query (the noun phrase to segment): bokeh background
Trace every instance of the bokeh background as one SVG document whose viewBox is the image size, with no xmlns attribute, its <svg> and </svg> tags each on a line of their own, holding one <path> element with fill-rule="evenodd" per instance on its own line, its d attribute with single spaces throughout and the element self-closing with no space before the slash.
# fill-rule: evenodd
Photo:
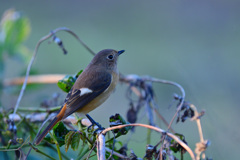
<svg viewBox="0 0 240 160">
<path fill-rule="evenodd" d="M 186 99 L 196 105 L 200 111 L 205 109 L 206 113 L 202 120 L 204 138 L 211 140 L 211 145 L 207 150 L 206 155 L 215 159 L 239 159 L 238 151 L 240 139 L 239 114 L 240 66 L 240 1 L 230 0 L 210 0 L 192 1 L 188 0 L 174 1 L 160 1 L 154 0 L 150 1 L 136 0 L 108 1 L 104 0 L 80 1 L 32 1 L 28 0 L 20 1 L 10 1 L 0 0 L 0 15 L 7 9 L 12 8 L 20 11 L 30 19 L 32 29 L 30 36 L 24 45 L 33 50 L 39 39 L 57 27 L 68 27 L 78 34 L 89 47 L 96 52 L 106 48 L 112 48 L 118 50 L 123 49 L 127 51 L 120 57 L 119 70 L 124 74 L 148 75 L 177 82 L 183 86 L 186 92 Z M 33 67 L 40 74 L 52 73 L 73 74 L 86 67 L 92 57 L 73 37 L 65 33 L 60 33 L 59 35 L 69 53 L 68 55 L 63 55 L 61 50 L 54 44 L 50 45 L 46 42 L 41 46 Z M 120 113 L 125 116 L 129 104 L 125 97 L 126 86 L 120 83 L 115 92 L 105 104 L 90 113 L 101 124 L 107 124 L 108 117 L 116 113 Z M 20 106 L 39 106 L 42 101 L 51 97 L 53 93 L 58 92 L 64 95 L 56 85 L 42 85 L 36 90 L 27 89 Z M 155 84 L 160 113 L 169 121 L 175 112 L 175 106 L 169 107 L 173 93 L 180 93 L 177 89 L 171 86 Z M 174 124 L 173 128 L 178 132 L 184 134 L 191 148 L 195 148 L 195 143 L 199 141 L 198 131 L 195 122 L 188 121 L 184 123 Z M 6 67 L 5 78 L 17 77 L 24 70 L 26 66 L 14 59 L 6 59 Z M 145 144 L 142 138 L 147 132 L 143 132 L 141 137 L 137 132 L 133 139 L 134 143 L 128 147 L 137 149 L 137 155 L 144 156 Z M 3 104 L 8 107 L 13 107 L 17 98 L 17 94 L 13 95 L 11 91 L 5 91 L 4 95 Z M 164 129 L 167 129 L 160 121 L 158 125 Z"/>
</svg>

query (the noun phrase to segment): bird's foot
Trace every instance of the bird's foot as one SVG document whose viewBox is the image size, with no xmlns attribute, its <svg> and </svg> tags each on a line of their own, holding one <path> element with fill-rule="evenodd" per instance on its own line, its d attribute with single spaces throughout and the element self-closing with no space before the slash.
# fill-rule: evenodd
<svg viewBox="0 0 240 160">
<path fill-rule="evenodd" d="M 87 114 L 86 115 L 86 116 L 92 124 L 87 128 L 87 131 L 89 131 L 92 126 L 93 128 L 95 124 L 98 128 L 99 129 L 97 129 L 93 132 L 96 133 L 96 132 L 104 130 L 106 128 L 103 127 L 98 123 L 92 119 L 92 117 Z M 92 129 L 94 130 L 94 128 Z"/>
</svg>

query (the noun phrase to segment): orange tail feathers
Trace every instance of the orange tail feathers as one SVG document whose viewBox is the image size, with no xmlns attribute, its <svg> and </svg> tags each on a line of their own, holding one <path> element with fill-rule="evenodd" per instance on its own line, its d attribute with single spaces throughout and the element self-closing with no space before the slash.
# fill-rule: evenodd
<svg viewBox="0 0 240 160">
<path fill-rule="evenodd" d="M 50 123 L 44 130 L 37 138 L 35 142 L 36 145 L 38 145 L 43 139 L 47 134 L 54 126 L 55 124 L 61 120 L 64 115 L 66 108 L 66 103 L 62 108 L 58 114 Z"/>
</svg>

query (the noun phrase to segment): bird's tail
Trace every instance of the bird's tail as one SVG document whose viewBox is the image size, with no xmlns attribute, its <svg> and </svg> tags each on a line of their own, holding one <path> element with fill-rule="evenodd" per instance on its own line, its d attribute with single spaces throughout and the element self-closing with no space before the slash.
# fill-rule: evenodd
<svg viewBox="0 0 240 160">
<path fill-rule="evenodd" d="M 62 119 L 65 113 L 66 107 L 67 109 L 66 105 L 66 103 L 60 110 L 60 112 L 58 114 L 50 123 L 40 135 L 38 136 L 36 141 L 35 144 L 38 145 L 46 135 L 54 126 L 54 125 Z"/>
<path fill-rule="evenodd" d="M 37 138 L 35 142 L 36 145 L 38 145 L 47 134 L 54 126 L 55 124 L 61 120 L 61 117 L 56 116 L 44 130 Z"/>
</svg>

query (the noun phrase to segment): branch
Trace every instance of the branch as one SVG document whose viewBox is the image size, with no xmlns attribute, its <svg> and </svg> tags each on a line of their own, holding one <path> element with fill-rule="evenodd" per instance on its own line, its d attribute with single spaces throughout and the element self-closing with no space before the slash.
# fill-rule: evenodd
<svg viewBox="0 0 240 160">
<path fill-rule="evenodd" d="M 118 158 L 126 159 L 130 159 L 128 157 L 117 152 L 113 151 L 113 150 L 106 147 L 105 150 L 108 152 L 113 154 L 114 155 L 120 157 Z"/>
<path fill-rule="evenodd" d="M 159 128 L 149 125 L 144 124 L 140 124 L 134 123 L 136 124 L 131 124 L 121 125 L 113 127 L 107 128 L 102 131 L 99 136 L 99 138 L 104 139 L 104 140 L 98 140 L 104 142 L 105 142 L 105 138 L 105 137 L 101 135 L 103 135 L 107 133 L 107 132 L 112 130 L 119 129 L 130 126 L 139 126 L 151 129 L 156 131 L 160 133 L 164 133 L 175 140 L 178 143 L 188 152 L 193 160 L 196 160 L 195 156 L 193 152 L 183 141 L 173 134 L 165 131 Z M 99 153 L 98 154 L 106 156 L 105 155 L 105 150 L 99 150 Z M 103 147 L 105 146 L 99 146 L 99 148 Z M 103 159 L 98 159 L 101 160 Z M 102 157 L 101 155 L 100 157 Z"/>
<path fill-rule="evenodd" d="M 27 84 L 47 84 L 56 83 L 61 79 L 63 79 L 65 75 L 63 74 L 48 74 L 44 75 L 32 75 L 28 77 Z M 6 79 L 3 81 L 3 85 L 5 86 L 20 85 L 24 83 L 25 77 L 18 77 L 16 78 L 10 78 Z"/>
<path fill-rule="evenodd" d="M 99 134 L 98 136 L 97 147 L 97 154 L 98 160 L 105 160 L 105 138 L 103 134 Z"/>
<path fill-rule="evenodd" d="M 42 108 L 37 108 L 23 107 L 22 107 L 17 110 L 24 112 L 35 112 L 33 113 L 37 112 L 50 113 L 57 111 L 62 107 L 60 106 L 56 106 L 56 107 Z"/>
<path fill-rule="evenodd" d="M 29 122 L 34 123 L 39 122 L 43 122 L 45 121 L 47 117 L 53 117 L 51 118 L 55 117 L 53 116 L 57 114 L 53 113 L 49 116 L 48 115 L 47 113 L 35 113 L 33 114 L 28 114 L 24 116 L 24 118 L 26 118 Z M 76 124 L 77 122 L 77 121 L 73 115 L 71 115 L 61 121 L 65 122 L 63 123 L 70 124 Z M 9 117 L 10 120 L 11 118 L 14 122 L 18 122 L 22 120 L 23 116 L 22 118 L 17 114 L 16 115 L 12 114 L 10 114 Z"/>
</svg>

